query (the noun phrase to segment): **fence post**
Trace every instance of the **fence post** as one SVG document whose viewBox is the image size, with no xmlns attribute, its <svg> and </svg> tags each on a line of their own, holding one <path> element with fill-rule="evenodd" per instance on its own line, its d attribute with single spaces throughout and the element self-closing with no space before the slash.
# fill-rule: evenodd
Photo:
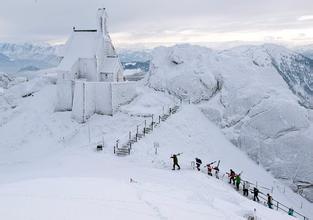
<svg viewBox="0 0 313 220">
<path fill-rule="evenodd" d="M 152 113 L 152 121 L 151 126 L 152 124 L 152 129 L 153 131 L 154 123 L 154 115 Z"/>
<path fill-rule="evenodd" d="M 116 148 L 115 150 L 116 147 L 114 145 L 114 155 L 116 152 Z"/>
<path fill-rule="evenodd" d="M 136 134 L 136 143 L 138 141 L 138 137 L 139 125 L 137 125 Z"/>
<path fill-rule="evenodd" d="M 118 150 L 119 139 L 117 139 L 116 142 L 116 147 Z"/>
<path fill-rule="evenodd" d="M 159 114 L 159 125 L 161 121 L 161 116 Z"/>
<path fill-rule="evenodd" d="M 144 126 L 143 133 L 145 136 L 146 130 L 146 119 L 144 122 Z"/>
<path fill-rule="evenodd" d="M 277 211 L 279 208 L 279 202 L 277 200 Z"/>
<path fill-rule="evenodd" d="M 129 141 L 131 141 L 131 131 L 129 131 Z"/>
</svg>

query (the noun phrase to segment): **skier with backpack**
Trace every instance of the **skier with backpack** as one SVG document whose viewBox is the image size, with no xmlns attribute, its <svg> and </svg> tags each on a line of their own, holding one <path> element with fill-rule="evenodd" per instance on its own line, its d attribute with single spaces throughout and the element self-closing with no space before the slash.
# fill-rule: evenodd
<svg viewBox="0 0 313 220">
<path fill-rule="evenodd" d="M 200 167 L 202 163 L 201 159 L 197 158 L 195 158 L 196 163 L 196 167 L 198 171 L 200 171 Z"/>
<path fill-rule="evenodd" d="M 170 157 L 173 161 L 173 166 L 172 170 L 175 170 L 176 165 L 177 166 L 179 171 L 180 169 L 180 167 L 178 163 L 178 159 L 177 156 L 178 156 L 182 153 L 177 153 L 179 154 L 174 154 Z"/>
</svg>

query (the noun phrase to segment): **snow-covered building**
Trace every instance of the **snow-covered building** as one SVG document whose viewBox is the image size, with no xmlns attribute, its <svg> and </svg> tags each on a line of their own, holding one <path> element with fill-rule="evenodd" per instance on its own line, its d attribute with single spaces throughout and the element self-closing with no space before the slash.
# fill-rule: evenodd
<svg viewBox="0 0 313 220">
<path fill-rule="evenodd" d="M 107 29 L 107 16 L 105 8 L 99 8 L 97 15 L 97 29 L 85 30 L 73 28 L 72 34 L 66 43 L 62 56 L 62 60 L 57 69 L 58 74 L 57 91 L 57 102 L 56 111 L 72 111 L 74 118 L 81 122 L 83 122 L 94 113 L 113 115 L 119 105 L 129 101 L 135 96 L 135 88 L 133 83 L 128 82 L 124 82 L 123 71 L 122 65 L 113 45 Z"/>
</svg>

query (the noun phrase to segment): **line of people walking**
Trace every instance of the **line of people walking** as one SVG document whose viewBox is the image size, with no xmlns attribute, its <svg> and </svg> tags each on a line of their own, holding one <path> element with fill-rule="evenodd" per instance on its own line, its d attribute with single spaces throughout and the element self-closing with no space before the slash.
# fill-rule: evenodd
<svg viewBox="0 0 313 220">
<path fill-rule="evenodd" d="M 244 180 L 242 182 L 241 176 L 242 172 L 241 171 L 238 175 L 231 168 L 230 171 L 231 172 L 227 173 L 229 180 L 229 184 L 231 184 L 235 185 L 237 191 L 241 190 L 240 189 L 240 184 L 242 184 L 243 196 L 248 197 L 249 195 L 249 191 L 254 194 L 253 195 L 253 201 L 260 202 L 259 195 L 259 193 L 261 193 L 256 186 L 251 190 L 249 182 Z M 219 176 L 219 169 L 220 161 L 214 161 L 209 163 L 203 166 L 207 168 L 207 173 L 210 177 L 214 175 L 217 179 L 221 178 Z M 173 166 L 172 170 L 175 170 L 176 166 L 180 171 L 180 167 L 178 163 L 178 157 L 176 157 L 182 154 L 183 153 L 177 153 L 179 154 L 174 154 L 170 157 L 173 161 Z M 195 163 L 195 167 L 198 171 L 202 170 L 200 168 L 202 164 L 202 160 L 198 158 L 195 158 L 195 162 L 192 162 L 192 166 L 193 168 Z M 268 193 L 267 194 L 267 206 L 271 209 L 273 209 L 273 200 L 272 196 Z M 289 208 L 288 213 L 288 215 L 293 216 L 294 211 L 293 208 Z M 215 166 L 213 165 L 217 162 Z"/>
<path fill-rule="evenodd" d="M 242 172 L 238 174 L 237 174 L 231 169 L 230 168 L 230 172 L 226 174 L 228 174 L 229 181 L 230 185 L 232 183 L 236 186 L 236 190 L 239 191 L 240 189 L 240 184 L 242 184 L 243 197 L 244 196 L 249 197 L 250 183 L 247 181 L 243 181 L 241 180 L 241 176 Z M 251 193 L 253 193 L 253 201 L 260 202 L 259 195 L 260 192 L 257 187 L 253 187 L 253 190 L 251 190 Z M 272 209 L 273 203 L 273 199 L 272 197 L 268 192 L 267 197 L 267 203 L 268 207 Z"/>
<path fill-rule="evenodd" d="M 240 188 L 239 187 L 242 182 L 243 197 L 244 196 L 249 197 L 250 184 L 248 181 L 241 181 L 241 173 L 237 174 L 231 169 L 230 170 L 229 174 L 228 172 L 229 182 L 231 184 L 236 185 L 236 189 L 238 192 Z M 250 191 L 252 194 L 253 192 L 253 201 L 260 202 L 259 195 L 259 193 L 261 193 L 256 186 Z M 267 194 L 267 206 L 271 209 L 273 209 L 273 198 L 268 192 Z M 288 213 L 288 215 L 293 216 L 294 212 L 293 208 L 289 208 Z"/>
</svg>

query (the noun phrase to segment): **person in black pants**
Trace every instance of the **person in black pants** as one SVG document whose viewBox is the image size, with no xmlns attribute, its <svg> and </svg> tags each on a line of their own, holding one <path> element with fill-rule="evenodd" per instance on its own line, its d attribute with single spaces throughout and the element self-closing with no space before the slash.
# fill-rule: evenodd
<svg viewBox="0 0 313 220">
<path fill-rule="evenodd" d="M 268 200 L 267 201 L 268 207 L 271 209 L 273 209 L 272 205 L 274 204 L 272 203 L 273 199 L 272 196 L 268 193 L 267 196 Z"/>
<path fill-rule="evenodd" d="M 180 169 L 180 167 L 178 163 L 178 159 L 177 156 L 181 155 L 179 154 L 173 154 L 171 158 L 173 159 L 173 169 L 171 170 L 175 170 L 176 165 L 177 166 L 179 171 Z"/>
<path fill-rule="evenodd" d="M 198 171 L 200 171 L 200 167 L 202 163 L 201 159 L 197 158 L 195 158 L 196 163 L 196 167 Z"/>
<path fill-rule="evenodd" d="M 255 187 L 254 186 L 253 192 L 254 196 L 253 200 L 259 202 L 259 200 L 258 196 L 259 190 Z"/>
<path fill-rule="evenodd" d="M 249 189 L 250 185 L 248 181 L 244 181 L 243 186 L 243 194 L 244 196 L 248 196 L 249 194 Z"/>
</svg>

